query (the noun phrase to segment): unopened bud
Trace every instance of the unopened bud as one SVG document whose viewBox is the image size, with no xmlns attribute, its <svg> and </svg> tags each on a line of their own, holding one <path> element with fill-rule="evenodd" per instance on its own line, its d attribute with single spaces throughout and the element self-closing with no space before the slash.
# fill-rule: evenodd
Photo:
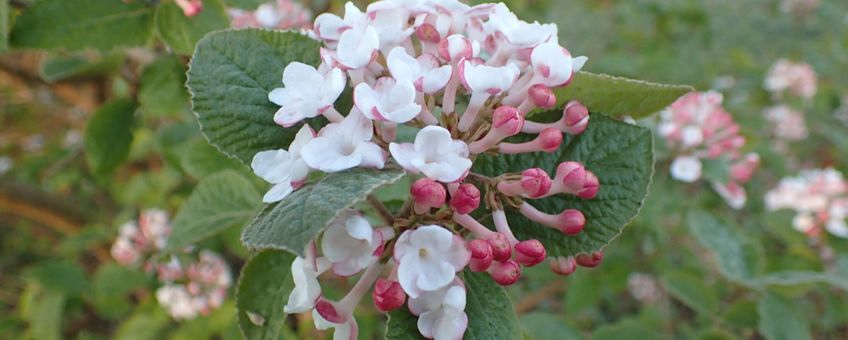
<svg viewBox="0 0 848 340">
<path fill-rule="evenodd" d="M 517 243 L 514 248 L 516 252 L 516 261 L 523 265 L 530 267 L 534 266 L 543 261 L 546 257 L 546 250 L 544 246 L 540 241 L 533 239 Z"/>
<path fill-rule="evenodd" d="M 504 194 L 510 196 L 521 196 L 531 198 L 538 198 L 547 194 L 551 187 L 552 181 L 546 172 L 538 168 L 531 168 L 522 172 L 520 180 L 514 181 L 506 181 L 498 183 L 497 188 Z"/>
<path fill-rule="evenodd" d="M 553 108 L 556 104 L 557 99 L 555 93 L 548 87 L 543 84 L 537 84 L 530 87 L 528 94 L 534 105 L 540 108 L 547 109 Z"/>
<path fill-rule="evenodd" d="M 567 235 L 571 236 L 579 234 L 583 229 L 585 225 L 586 220 L 584 214 L 578 210 L 574 209 L 567 209 L 558 215 L 560 219 L 560 223 L 561 231 Z"/>
<path fill-rule="evenodd" d="M 588 125 L 589 119 L 589 113 L 587 108 L 578 101 L 571 101 L 565 106 L 563 117 L 564 123 L 563 132 L 573 135 L 577 135 L 582 133 Z"/>
<path fill-rule="evenodd" d="M 326 320 L 332 323 L 342 324 L 346 322 L 347 318 L 337 310 L 336 306 L 331 302 L 323 298 L 319 298 L 315 305 L 315 309 L 320 316 Z"/>
<path fill-rule="evenodd" d="M 594 198 L 597 194 L 600 184 L 597 176 L 593 173 L 587 170 L 586 175 L 586 180 L 582 189 L 577 192 L 577 196 L 584 199 L 590 199 Z"/>
<path fill-rule="evenodd" d="M 577 268 L 576 260 L 572 257 L 552 257 L 549 262 L 551 269 L 554 273 L 567 276 L 575 272 Z"/>
<path fill-rule="evenodd" d="M 402 306 L 406 300 L 406 296 L 399 282 L 387 280 L 380 277 L 375 283 L 374 289 L 372 293 L 372 298 L 377 309 L 382 312 L 389 312 Z"/>
<path fill-rule="evenodd" d="M 504 154 L 512 154 L 536 152 L 543 152 L 552 153 L 559 149 L 563 140 L 562 132 L 556 128 L 544 128 L 533 141 L 522 143 L 500 143 L 498 151 Z"/>
<path fill-rule="evenodd" d="M 473 56 L 473 47 L 470 41 L 465 36 L 458 34 L 454 34 L 444 39 L 439 42 L 438 51 L 440 57 L 445 60 L 451 62 L 455 62 L 461 59 L 471 59 Z"/>
<path fill-rule="evenodd" d="M 495 232 L 492 236 L 486 240 L 489 244 L 492 250 L 493 259 L 496 261 L 505 261 L 511 258 L 512 252 L 512 248 L 508 238 L 504 233 Z"/>
<path fill-rule="evenodd" d="M 521 267 L 516 261 L 510 260 L 500 262 L 494 262 L 488 270 L 488 272 L 495 282 L 501 285 L 506 286 L 513 284 L 518 281 L 521 275 Z"/>
<path fill-rule="evenodd" d="M 414 201 L 414 209 L 417 214 L 423 214 L 427 212 L 432 208 L 437 208 L 442 206 L 445 204 L 446 196 L 446 190 L 441 184 L 437 182 L 425 177 L 414 182 L 410 188 L 410 193 Z"/>
<path fill-rule="evenodd" d="M 603 252 L 597 251 L 590 254 L 584 253 L 577 255 L 576 260 L 577 264 L 584 267 L 591 268 L 598 266 L 602 262 L 603 258 Z"/>
<path fill-rule="evenodd" d="M 575 194 L 584 188 L 586 182 L 587 172 L 582 164 L 574 161 L 561 162 L 557 167 L 554 182 L 554 190 L 558 193 L 566 193 Z"/>
<path fill-rule="evenodd" d="M 185 16 L 190 17 L 194 16 L 200 13 L 203 9 L 203 5 L 201 0 L 176 0 L 175 3 L 182 9 Z"/>
<path fill-rule="evenodd" d="M 416 36 L 423 42 L 434 43 L 438 43 L 442 40 L 438 31 L 432 24 L 428 23 L 422 23 L 415 31 Z"/>
<path fill-rule="evenodd" d="M 501 138 L 515 135 L 522 131 L 524 121 L 524 117 L 517 108 L 510 106 L 499 106 L 494 112 L 492 118 L 492 129 L 498 131 L 502 136 Z"/>
<path fill-rule="evenodd" d="M 470 213 L 479 207 L 481 193 L 473 184 L 467 183 L 463 183 L 451 194 L 450 205 L 456 212 L 456 213 L 464 215 Z"/>
<path fill-rule="evenodd" d="M 471 254 L 471 258 L 468 266 L 471 271 L 478 272 L 486 271 L 491 265 L 493 261 L 493 253 L 491 245 L 486 241 L 479 239 L 475 239 L 468 242 L 468 248 Z"/>
</svg>

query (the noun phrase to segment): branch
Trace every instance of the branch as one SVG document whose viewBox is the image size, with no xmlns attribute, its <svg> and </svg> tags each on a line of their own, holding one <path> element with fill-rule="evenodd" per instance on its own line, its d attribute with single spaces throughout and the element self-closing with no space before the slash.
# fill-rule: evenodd
<svg viewBox="0 0 848 340">
<path fill-rule="evenodd" d="M 376 196 L 370 194 L 366 197 L 368 202 L 374 209 L 380 217 L 388 226 L 392 226 L 394 223 L 394 218 L 392 214 L 385 206 Z"/>
</svg>

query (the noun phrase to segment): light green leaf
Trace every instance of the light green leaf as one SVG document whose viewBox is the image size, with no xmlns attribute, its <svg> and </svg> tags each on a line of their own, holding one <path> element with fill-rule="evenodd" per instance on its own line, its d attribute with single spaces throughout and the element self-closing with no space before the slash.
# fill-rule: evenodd
<svg viewBox="0 0 848 340">
<path fill-rule="evenodd" d="M 93 172 L 97 174 L 108 174 L 115 170 L 128 157 L 133 138 L 134 113 L 137 107 L 136 103 L 128 99 L 116 99 L 105 104 L 97 110 L 87 124 L 84 141 L 88 163 Z"/>
<path fill-rule="evenodd" d="M 710 314 L 714 313 L 718 305 L 718 299 L 714 291 L 704 283 L 703 278 L 681 272 L 671 272 L 663 275 L 662 279 L 669 292 L 672 296 L 697 312 L 704 314 Z"/>
<path fill-rule="evenodd" d="M 513 309 L 512 303 L 503 288 L 495 283 L 487 274 L 464 271 L 462 276 L 466 286 L 466 306 L 465 311 L 468 317 L 468 326 L 462 339 L 469 340 L 487 340 L 491 339 L 508 340 L 518 340 L 523 339 L 521 327 Z M 389 319 L 387 323 L 386 339 L 391 340 L 424 339 L 420 334 L 417 327 L 417 318 L 410 313 L 406 308 L 399 308 L 389 314 Z"/>
<path fill-rule="evenodd" d="M 603 326 L 595 330 L 592 334 L 591 339 L 594 340 L 617 340 L 646 339 L 660 339 L 659 334 L 648 326 L 633 320 L 625 320 L 615 324 Z"/>
<path fill-rule="evenodd" d="M 730 325 L 737 327 L 748 328 L 755 328 L 758 322 L 757 307 L 755 301 L 740 301 L 726 308 L 726 311 L 721 318 Z"/>
<path fill-rule="evenodd" d="M 164 2 L 158 6 L 155 15 L 156 28 L 159 36 L 175 53 L 182 55 L 191 55 L 197 43 L 203 36 L 212 31 L 229 27 L 229 18 L 220 0 L 204 0 L 202 12 L 188 18 L 175 2 Z"/>
<path fill-rule="evenodd" d="M 127 295 L 135 289 L 146 286 L 149 282 L 148 276 L 139 271 L 132 270 L 114 263 L 107 263 L 99 268 L 95 274 L 93 280 L 93 306 L 97 311 L 98 315 L 113 319 L 117 319 L 123 317 L 132 309 L 127 299 Z"/>
<path fill-rule="evenodd" d="M 359 168 L 338 173 L 329 174 L 300 188 L 279 202 L 266 206 L 242 233 L 242 241 L 249 248 L 285 250 L 302 255 L 307 244 L 312 241 L 341 210 L 348 208 L 363 200 L 367 194 L 379 187 L 396 181 L 405 175 L 403 171 L 395 169 L 380 170 Z"/>
<path fill-rule="evenodd" d="M 112 0 L 43 0 L 35 2 L 17 18 L 10 34 L 10 43 L 13 47 L 78 50 L 88 48 L 107 50 L 119 47 L 141 46 L 149 43 L 152 32 L 153 8 L 142 1 L 125 2 Z"/>
<path fill-rule="evenodd" d="M 566 136 L 562 147 L 554 153 L 533 153 L 514 155 L 500 155 L 494 156 L 481 154 L 476 160 L 472 171 L 490 176 L 497 176 L 507 172 L 518 173 L 529 168 L 538 167 L 553 175 L 558 164 L 565 161 L 580 161 L 600 179 L 600 190 L 594 199 L 586 200 L 569 195 L 556 195 L 548 198 L 527 201 L 546 213 L 558 214 L 567 208 L 579 209 L 585 215 L 587 222 L 584 230 L 576 236 L 568 236 L 557 230 L 539 225 L 508 208 L 507 217 L 518 239 L 537 239 L 544 244 L 550 256 L 568 256 L 600 250 L 619 235 L 624 226 L 637 214 L 645 198 L 653 171 L 652 133 L 649 129 L 619 122 L 600 114 L 592 114 L 587 130 L 575 137 Z M 525 140 L 533 137 L 522 136 Z"/>
<path fill-rule="evenodd" d="M 770 286 L 790 286 L 817 283 L 824 283 L 843 290 L 848 291 L 848 277 L 828 273 L 808 271 L 782 271 L 780 272 L 774 272 L 755 278 L 748 280 L 748 284 L 761 287 Z"/>
<path fill-rule="evenodd" d="M 667 85 L 600 74 L 594 74 L 586 72 L 577 72 L 568 86 L 555 90 L 558 101 L 558 107 L 561 107 L 570 100 L 578 100 L 592 112 L 600 112 L 613 116 L 619 116 L 628 115 L 634 118 L 640 118 L 648 116 L 664 108 L 686 93 L 693 91 L 693 87 L 681 85 Z"/>
<path fill-rule="evenodd" d="M 266 0 L 224 0 L 228 6 L 237 8 L 242 9 L 251 10 L 256 9 L 259 5 L 269 2 Z"/>
<path fill-rule="evenodd" d="M 157 116 L 166 116 L 181 112 L 188 107 L 189 96 L 185 86 L 186 78 L 186 68 L 176 56 L 163 56 L 144 68 L 140 77 L 138 98 L 142 111 L 147 114 Z"/>
<path fill-rule="evenodd" d="M 262 339 L 273 340 L 280 339 L 280 334 L 285 324 L 285 316 L 283 308 L 294 285 L 291 273 L 291 264 L 295 257 L 289 253 L 276 250 L 268 250 L 260 253 L 249 260 L 242 270 L 237 289 L 236 296 L 238 312 L 239 327 L 245 339 L 254 340 Z"/>
<path fill-rule="evenodd" d="M 53 82 L 78 77 L 83 77 L 97 75 L 110 72 L 116 69 L 122 64 L 124 59 L 122 55 L 118 54 L 109 54 L 105 55 L 93 54 L 88 53 L 65 56 L 54 56 L 43 60 L 39 66 L 39 74 L 41 78 L 47 82 Z"/>
<path fill-rule="evenodd" d="M 559 339 L 562 340 L 579 340 L 583 339 L 582 335 L 577 331 L 565 324 L 566 323 L 554 314 L 539 312 L 534 312 L 520 317 L 520 323 L 525 333 L 530 339 L 535 340 Z"/>
<path fill-rule="evenodd" d="M 762 264 L 760 256 L 751 240 L 745 237 L 740 231 L 729 226 L 704 211 L 693 211 L 688 214 L 688 225 L 689 229 L 698 242 L 713 254 L 714 259 L 718 265 L 719 272 L 727 278 L 734 281 L 741 282 L 757 276 L 762 270 Z"/>
<path fill-rule="evenodd" d="M 58 291 L 48 291 L 39 293 L 33 302 L 28 318 L 29 324 L 29 332 L 33 339 L 46 340 L 57 340 L 62 339 L 62 324 L 64 313 L 66 298 L 62 292 Z"/>
<path fill-rule="evenodd" d="M 9 4 L 9 0 L 0 0 L 0 52 L 4 52 L 8 49 L 9 43 L 9 21 L 10 17 Z"/>
<path fill-rule="evenodd" d="M 197 179 L 200 179 L 223 170 L 248 171 L 246 167 L 237 161 L 227 157 L 210 145 L 203 139 L 198 139 L 190 144 L 181 155 L 180 162 L 180 166 L 191 176 Z"/>
<path fill-rule="evenodd" d="M 177 214 L 173 222 L 173 232 L 168 241 L 168 250 L 178 250 L 219 233 L 228 228 L 243 224 L 251 218 L 261 207 L 261 197 L 248 180 L 235 172 L 228 170 L 206 178 L 199 183 Z"/>
<path fill-rule="evenodd" d="M 766 293 L 759 301 L 757 308 L 759 316 L 759 331 L 766 339 L 773 340 L 804 340 L 812 338 L 810 333 L 809 326 L 806 319 L 806 315 L 801 311 L 797 307 L 794 303 L 772 293 Z"/>
<path fill-rule="evenodd" d="M 170 318 L 160 306 L 155 304 L 151 305 L 145 305 L 137 309 L 132 316 L 120 324 L 115 332 L 114 337 L 115 340 L 153 340 L 162 339 L 165 330 L 171 322 Z"/>
<path fill-rule="evenodd" d="M 280 108 L 268 100 L 268 93 L 281 85 L 282 72 L 290 62 L 297 61 L 316 66 L 320 62 L 319 51 L 320 43 L 297 33 L 248 29 L 244 30 L 228 30 L 214 32 L 201 39 L 191 62 L 188 77 L 188 85 L 192 94 L 192 104 L 203 132 L 211 144 L 226 154 L 249 165 L 254 154 L 261 151 L 288 147 L 300 127 L 282 128 L 274 123 L 273 115 Z"/>
</svg>

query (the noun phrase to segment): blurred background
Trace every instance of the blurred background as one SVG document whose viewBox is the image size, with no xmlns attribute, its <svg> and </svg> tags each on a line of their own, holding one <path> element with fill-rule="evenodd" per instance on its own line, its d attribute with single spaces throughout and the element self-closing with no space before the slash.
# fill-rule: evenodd
<svg viewBox="0 0 848 340">
<path fill-rule="evenodd" d="M 506 2 L 523 20 L 558 23 L 560 43 L 574 54 L 590 57 L 584 70 L 665 83 L 690 84 L 700 91 L 716 90 L 747 141 L 741 150 L 759 154 L 759 167 L 745 187 L 747 199 L 743 208 L 734 210 L 709 183 L 727 178 L 728 161 L 705 162 L 703 180 L 687 183 L 673 179 L 668 171 L 676 152 L 657 134 L 657 165 L 651 192 L 641 213 L 607 249 L 603 265 L 562 278 L 541 265 L 527 270 L 522 281 L 508 288 L 528 339 L 632 338 L 735 339 L 848 339 L 848 240 L 830 231 L 800 230 L 794 210 L 769 208 L 763 198 L 784 178 L 809 168 L 848 171 L 848 2 L 841 0 L 511 0 Z M 258 192 L 265 185 L 246 168 L 220 154 L 203 140 L 189 106 L 184 73 L 193 44 L 180 49 L 149 37 L 147 47 L 77 52 L 14 50 L 0 53 L 0 334 L 9 339 L 170 339 L 239 338 L 232 282 L 220 284 L 227 297 L 198 313 L 179 315 L 178 306 L 160 306 L 157 297 L 161 283 L 115 243 L 165 227 L 200 179 L 227 169 L 246 177 Z M 205 27 L 217 28 L 267 25 L 249 9 L 262 1 L 203 0 Z M 197 253 L 214 252 L 214 261 L 234 281 L 249 252 L 239 243 L 240 226 L 232 226 L 220 235 L 196 245 Z M 318 12 L 340 12 L 343 2 L 314 0 L 301 2 L 277 1 L 275 27 L 305 27 Z M 780 60 L 800 66 L 807 82 L 814 82 L 813 93 L 784 94 L 764 85 Z M 384 316 L 364 308 L 358 317 L 362 339 L 382 339 Z M 321 339 L 327 336 L 313 329 L 307 315 L 291 318 L 285 338 Z M 13 25 L 18 15 L 34 4 L 32 0 L 0 1 L 1 15 Z M 775 106 L 792 112 L 792 122 L 775 118 Z M 346 292 L 345 281 L 328 283 L 326 289 Z M 656 128 L 661 124 L 658 115 L 637 123 Z M 137 6 L 152 6 L 156 1 L 135 1 Z M 113 115 L 118 108 L 136 115 Z M 171 0 L 160 3 L 179 9 Z"/>
</svg>

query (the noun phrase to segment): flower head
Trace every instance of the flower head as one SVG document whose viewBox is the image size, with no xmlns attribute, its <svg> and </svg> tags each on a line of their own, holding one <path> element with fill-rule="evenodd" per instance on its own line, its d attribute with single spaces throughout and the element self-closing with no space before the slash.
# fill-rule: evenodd
<svg viewBox="0 0 848 340">
<path fill-rule="evenodd" d="M 337 172 L 360 166 L 365 167 L 382 168 L 385 163 L 385 153 L 379 146 L 371 142 L 373 134 L 373 123 L 362 115 L 358 110 L 354 109 L 342 122 L 329 124 L 320 130 L 318 136 L 304 145 L 300 156 L 312 168 L 326 172 Z"/>
<path fill-rule="evenodd" d="M 339 68 L 333 68 L 325 73 L 321 73 L 312 66 L 297 62 L 293 62 L 286 67 L 283 73 L 283 80 L 284 87 L 273 90 L 268 96 L 269 100 L 282 107 L 275 113 L 274 121 L 281 126 L 290 127 L 306 118 L 313 118 L 326 112 L 331 108 L 344 89 L 345 83 L 345 76 Z"/>
<path fill-rule="evenodd" d="M 428 225 L 407 231 L 400 235 L 394 249 L 394 257 L 398 264 L 398 279 L 405 292 L 412 298 L 417 298 L 424 292 L 431 292 L 447 286 L 455 277 L 455 273 L 465 267 L 470 258 L 470 254 L 466 248 L 465 242 L 458 236 L 442 227 L 434 225 Z"/>
<path fill-rule="evenodd" d="M 391 143 L 389 148 L 394 159 L 406 170 L 412 172 L 420 172 L 431 179 L 446 183 L 458 181 L 465 176 L 471 166 L 471 162 L 468 158 L 469 153 L 467 143 L 453 139 L 449 131 L 441 127 L 435 126 L 427 126 L 417 133 L 414 143 Z"/>
</svg>

